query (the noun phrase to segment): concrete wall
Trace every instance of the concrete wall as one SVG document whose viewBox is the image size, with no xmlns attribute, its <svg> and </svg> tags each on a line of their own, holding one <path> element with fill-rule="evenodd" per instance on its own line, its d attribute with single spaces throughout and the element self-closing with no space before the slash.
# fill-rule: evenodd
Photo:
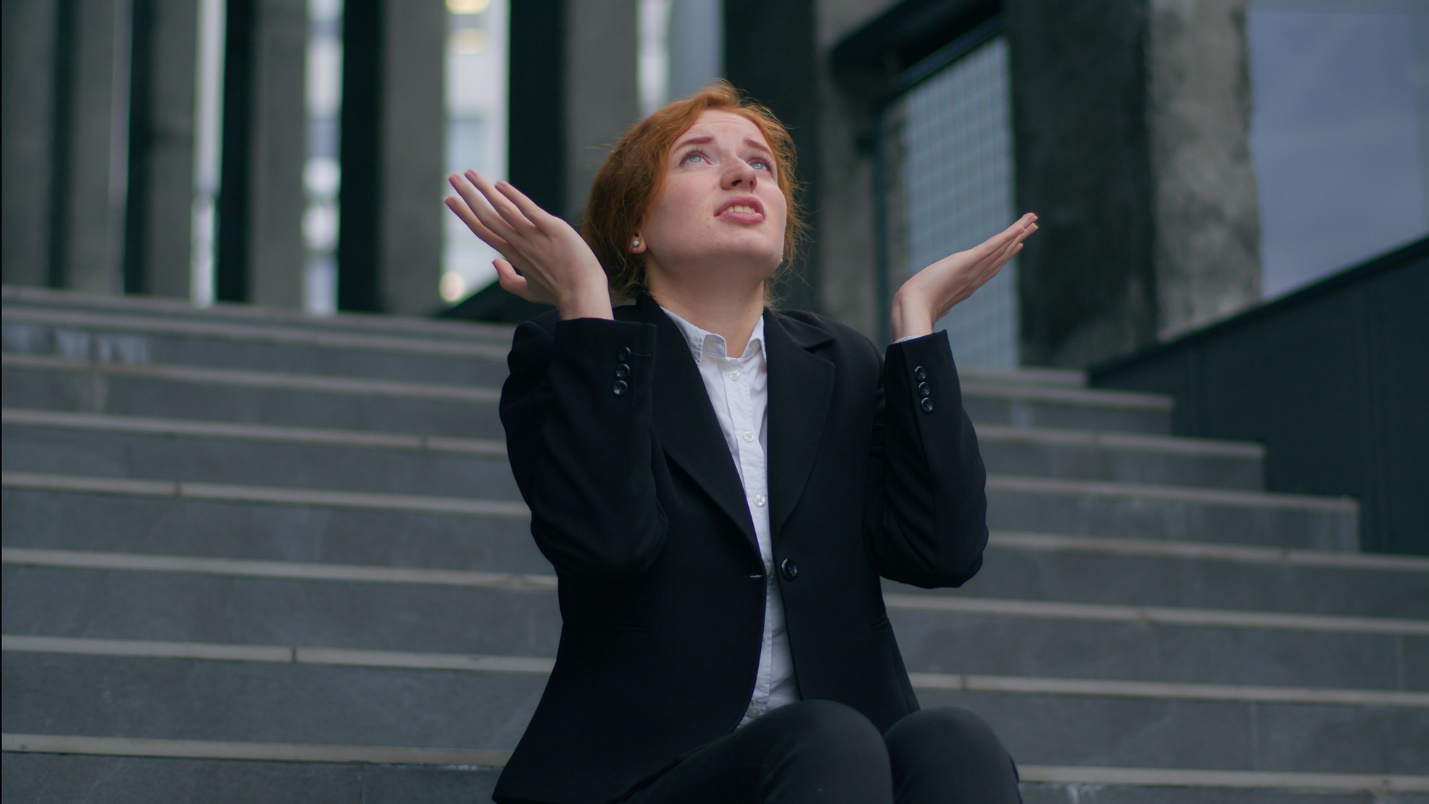
<svg viewBox="0 0 1429 804">
<path fill-rule="evenodd" d="M 55 6 L 46 0 L 8 0 L 0 5 L 0 84 L 3 161 L 0 167 L 0 266 L 5 284 L 44 285 L 48 283 L 49 217 L 50 210 L 53 125 L 55 94 L 55 43 L 57 15 Z"/>
<path fill-rule="evenodd" d="M 1004 9 L 1011 57 L 1018 205 L 1042 216 L 1036 244 L 1021 254 L 1022 356 L 1024 363 L 1075 366 L 1106 359 L 1249 305 L 1259 298 L 1258 219 L 1248 141 L 1249 105 L 1244 0 L 1139 0 L 1117 3 L 1048 4 L 1031 0 L 1005 0 Z"/>
</svg>

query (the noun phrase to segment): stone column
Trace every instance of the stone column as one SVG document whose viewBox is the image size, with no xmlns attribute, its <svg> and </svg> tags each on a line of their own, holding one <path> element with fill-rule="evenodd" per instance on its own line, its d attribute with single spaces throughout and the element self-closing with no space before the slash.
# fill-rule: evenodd
<svg viewBox="0 0 1429 804">
<path fill-rule="evenodd" d="M 340 209 L 338 300 L 339 308 L 417 315 L 430 313 L 441 306 L 438 288 L 441 270 L 441 214 L 447 214 L 442 206 L 445 117 L 444 72 L 447 25 L 443 3 L 403 3 L 394 0 L 350 0 L 345 4 Z"/>
<path fill-rule="evenodd" d="M 128 191 L 124 262 L 125 292 L 182 298 L 190 297 L 196 72 L 197 34 L 197 4 L 190 0 L 134 0 Z"/>
<path fill-rule="evenodd" d="M 1249 146 L 1251 97 L 1246 36 L 1246 0 L 1150 0 L 1147 111 L 1154 196 L 1155 274 L 1159 335 L 1169 337 L 1251 305 L 1260 299 L 1259 224 L 1256 181 Z"/>
<path fill-rule="evenodd" d="M 49 284 L 49 245 L 55 74 L 56 6 L 47 0 L 5 0 L 0 6 L 0 83 L 3 163 L 0 167 L 0 267 L 5 284 L 40 286 Z"/>
<path fill-rule="evenodd" d="M 637 65 L 639 51 L 637 9 L 637 0 L 570 0 L 565 7 L 566 76 L 564 81 L 566 174 L 565 185 L 565 208 L 569 220 L 576 222 L 584 208 L 591 184 L 610 146 L 640 118 Z"/>
<path fill-rule="evenodd" d="M 1115 357 L 1259 299 L 1258 216 L 1248 142 L 1248 96 L 1244 0 L 1142 0 L 1138 2 L 1048 4 L 1031 0 L 1006 0 L 1004 8 L 1011 60 L 1018 208 L 1037 211 L 1041 218 L 1037 241 L 1020 255 L 1021 351 L 1025 363 L 1080 366 Z"/>
<path fill-rule="evenodd" d="M 69 130 L 60 132 L 68 166 L 63 198 L 61 226 L 65 241 L 56 270 L 64 287 L 91 293 L 118 293 L 123 289 L 121 268 L 123 207 L 122 172 L 126 155 L 115 146 L 123 144 L 123 125 L 127 124 L 126 108 L 115 103 L 127 94 L 129 20 L 126 14 L 127 4 L 106 0 L 75 0 L 69 52 L 72 62 L 69 91 L 60 94 L 59 102 L 68 104 Z"/>
<path fill-rule="evenodd" d="M 302 226 L 305 204 L 303 170 L 307 157 L 305 88 L 308 24 L 305 0 L 257 0 L 252 37 L 248 172 L 249 186 L 246 238 L 248 301 L 265 306 L 301 308 L 304 304 L 306 255 Z"/>
</svg>

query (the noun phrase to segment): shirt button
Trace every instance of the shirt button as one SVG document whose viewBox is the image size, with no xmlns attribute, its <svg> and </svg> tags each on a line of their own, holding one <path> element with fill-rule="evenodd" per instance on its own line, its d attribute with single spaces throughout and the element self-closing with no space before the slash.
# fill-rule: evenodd
<svg viewBox="0 0 1429 804">
<path fill-rule="evenodd" d="M 747 430 L 742 433 L 743 440 L 747 442 L 752 442 L 755 438 L 755 434 L 751 431 Z"/>
<path fill-rule="evenodd" d="M 733 381 L 739 381 L 743 375 L 741 371 L 736 369 L 729 372 L 729 378 Z"/>
<path fill-rule="evenodd" d="M 767 498 L 761 494 L 757 494 L 753 497 L 753 501 L 756 507 L 764 507 L 767 503 Z"/>
</svg>

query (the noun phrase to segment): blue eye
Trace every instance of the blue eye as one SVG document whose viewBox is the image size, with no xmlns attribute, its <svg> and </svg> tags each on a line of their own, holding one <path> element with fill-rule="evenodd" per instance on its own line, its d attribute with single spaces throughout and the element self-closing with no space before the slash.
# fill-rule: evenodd
<svg viewBox="0 0 1429 804">
<path fill-rule="evenodd" d="M 697 150 L 686 153 L 681 160 L 682 163 L 696 161 L 703 161 L 707 163 L 708 159 L 705 154 Z"/>
<path fill-rule="evenodd" d="M 773 167 L 765 160 L 761 158 L 757 158 L 750 161 L 750 164 L 766 171 L 772 171 Z"/>
</svg>

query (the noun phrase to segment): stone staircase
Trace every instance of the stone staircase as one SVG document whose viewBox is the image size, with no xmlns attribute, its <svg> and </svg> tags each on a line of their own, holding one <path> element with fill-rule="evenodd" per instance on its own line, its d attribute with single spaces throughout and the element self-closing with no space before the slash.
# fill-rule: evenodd
<svg viewBox="0 0 1429 804">
<path fill-rule="evenodd" d="M 9 801 L 484 801 L 540 695 L 559 633 L 554 576 L 527 536 L 526 512 L 508 472 L 495 407 L 510 329 L 351 315 L 325 319 L 239 307 L 211 308 L 5 288 L 3 306 L 3 793 Z M 1027 803 L 1429 802 L 1429 559 L 1358 554 L 1354 501 L 1264 493 L 1258 446 L 1168 437 L 1171 399 L 1087 389 L 1075 373 L 964 371 L 964 390 L 988 463 L 992 542 L 981 574 L 961 590 L 927 591 L 887 584 L 889 610 L 922 703 L 968 705 L 994 724 L 1021 765 Z"/>
</svg>

